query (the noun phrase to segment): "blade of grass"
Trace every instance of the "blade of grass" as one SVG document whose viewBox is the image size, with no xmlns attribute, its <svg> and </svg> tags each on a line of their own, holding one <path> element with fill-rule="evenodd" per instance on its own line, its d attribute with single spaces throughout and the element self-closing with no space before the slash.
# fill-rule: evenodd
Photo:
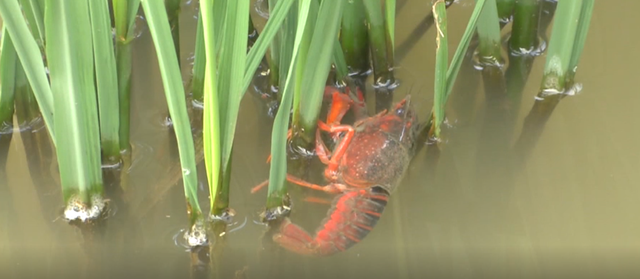
<svg viewBox="0 0 640 279">
<path fill-rule="evenodd" d="M 290 8 L 294 1 L 295 0 L 279 0 L 271 11 L 270 13 L 270 17 L 258 39 L 249 52 L 247 56 L 244 76 L 243 81 L 243 93 L 248 88 L 262 59 L 274 38 L 280 29 L 283 22 L 287 15 Z"/>
<path fill-rule="evenodd" d="M 61 0 L 47 0 L 45 14 L 46 38 L 57 38 L 48 42 L 46 46 L 51 82 L 51 89 L 57 95 L 54 100 L 55 110 L 59 112 L 54 114 L 57 125 L 55 126 L 57 145 L 57 155 L 64 200 L 67 204 L 66 217 L 71 220 L 78 218 L 84 221 L 82 216 L 77 216 L 73 209 L 78 201 L 86 206 L 88 217 L 92 219 L 101 216 L 103 208 L 98 206 L 102 203 L 103 187 L 100 154 L 100 147 L 97 104 L 94 83 L 94 68 L 91 35 L 91 28 L 87 2 L 72 2 Z M 99 211 L 94 211 L 92 207 L 99 207 Z"/>
<path fill-rule="evenodd" d="M 568 66 L 569 72 L 566 79 L 569 84 L 573 84 L 575 75 L 578 67 L 578 63 L 580 59 L 586 40 L 588 32 L 590 25 L 593 9 L 595 2 L 594 0 L 584 0 L 581 12 L 580 19 L 576 32 L 575 41 L 572 51 L 571 58 Z"/>
<path fill-rule="evenodd" d="M 379 1 L 369 1 L 365 0 L 363 1 L 365 8 L 367 21 L 369 28 L 369 36 L 371 52 L 371 56 L 373 64 L 374 79 L 377 84 L 383 85 L 390 84 L 393 80 L 393 76 L 391 72 L 392 64 L 392 57 L 388 57 L 387 42 L 387 29 L 385 29 L 385 22 L 383 15 L 382 8 Z"/>
<path fill-rule="evenodd" d="M 0 41 L 0 136 L 4 133 L 10 131 L 13 126 L 14 105 L 15 79 L 16 65 L 18 62 L 18 57 L 10 36 L 6 30 L 6 26 L 3 26 Z"/>
<path fill-rule="evenodd" d="M 320 2 L 311 0 L 308 12 L 305 29 L 303 32 L 303 36 L 301 40 L 296 61 L 296 68 L 294 84 L 293 108 L 292 121 L 293 125 L 292 130 L 297 131 L 300 127 L 300 119 L 301 115 L 300 110 L 300 101 L 304 98 L 303 85 L 304 73 L 309 55 L 308 55 L 318 16 Z M 345 4 L 349 2 L 345 2 Z"/>
<path fill-rule="evenodd" d="M 476 31 L 476 27 L 479 16 L 485 4 L 485 0 L 477 0 L 464 33 L 446 72 L 446 77 L 444 81 L 445 85 L 443 90 L 442 85 L 434 84 L 434 90 L 441 90 L 434 92 L 434 107 L 431 114 L 431 122 L 422 127 L 419 133 L 418 140 L 423 142 L 434 137 L 438 137 L 441 125 L 444 119 L 444 107 L 449 97 L 461 66 L 466 52 L 472 38 Z M 441 0 L 434 4 L 434 9 L 438 4 L 438 12 L 446 12 L 446 2 L 442 6 Z M 439 71 L 443 70 L 444 66 L 436 65 L 436 77 L 442 82 L 442 78 L 437 76 L 442 75 Z M 433 10 L 435 24 L 440 20 Z M 423 145 L 418 145 L 416 152 L 420 150 Z M 444 5 L 444 10 L 439 8 Z M 441 35 L 439 30 L 437 36 Z"/>
<path fill-rule="evenodd" d="M 181 0 L 165 0 L 165 4 L 169 22 L 173 41 L 177 58 L 178 58 L 178 64 L 181 65 L 180 56 L 180 25 L 179 25 L 181 9 Z"/>
<path fill-rule="evenodd" d="M 32 36 L 24 19 L 17 0 L 4 0 L 0 2 L 0 16 L 10 35 L 23 68 L 32 87 L 43 117 L 54 144 L 56 143 L 55 137 L 53 113 L 54 113 L 53 102 L 53 97 L 46 74 L 41 52 L 33 36 Z"/>
<path fill-rule="evenodd" d="M 119 126 L 119 134 L 120 150 L 130 151 L 130 98 L 132 67 L 132 48 L 131 43 L 134 37 L 135 18 L 139 9 L 140 4 L 140 0 L 112 0 L 113 9 L 116 33 L 116 42 L 115 51 L 116 57 L 119 105 L 119 117 L 120 121 Z"/>
<path fill-rule="evenodd" d="M 317 19 L 308 52 L 310 55 L 306 59 L 304 73 L 302 79 L 302 92 L 307 95 L 300 99 L 300 122 L 297 126 L 304 129 L 304 141 L 310 144 L 315 133 L 316 121 L 319 115 L 324 89 L 329 71 L 335 42 L 336 41 L 343 9 L 344 1 L 334 0 L 325 0 L 320 5 L 318 12 Z"/>
<path fill-rule="evenodd" d="M 242 78 L 244 74 L 247 53 L 246 53 L 248 38 L 247 33 L 249 20 L 248 22 L 250 0 L 238 0 L 227 3 L 227 14 L 221 51 L 220 56 L 221 57 L 218 70 L 219 74 L 218 87 L 221 130 L 220 129 L 221 143 L 221 165 L 223 174 L 230 173 L 230 160 L 232 152 L 237 119 L 240 103 L 246 89 L 242 85 Z M 223 177 L 223 182 L 222 187 L 219 191 L 218 199 L 215 200 L 215 207 L 214 211 L 215 215 L 221 214 L 228 206 L 229 185 L 228 179 Z"/>
<path fill-rule="evenodd" d="M 180 161 L 183 171 L 183 179 L 185 194 L 187 202 L 190 226 L 196 225 L 196 221 L 201 220 L 202 212 L 197 197 L 198 186 L 194 144 L 184 96 L 184 90 L 181 78 L 179 66 L 174 47 L 167 16 L 163 0 L 143 0 L 141 3 L 145 12 L 149 27 L 155 46 L 170 114 L 172 119 L 177 140 L 180 157 Z"/>
<path fill-rule="evenodd" d="M 120 159 L 119 124 L 119 110 L 118 85 L 112 33 L 109 17 L 108 3 L 102 0 L 91 0 L 89 3 L 89 9 L 90 13 L 95 64 L 96 86 L 98 97 L 98 102 L 100 125 L 101 146 L 107 163 L 117 163 Z"/>
<path fill-rule="evenodd" d="M 555 15 L 556 16 L 553 26 L 540 91 L 537 95 L 533 106 L 525 119 L 521 135 L 514 147 L 522 162 L 526 161 L 541 135 L 545 125 L 560 100 L 566 96 L 575 94 L 579 88 L 575 88 L 573 80 L 579 57 L 584 46 L 594 4 L 594 0 L 585 0 L 583 1 L 559 1 Z"/>
<path fill-rule="evenodd" d="M 498 16 L 498 12 L 496 4 L 496 0 L 486 0 L 486 4 L 484 7 L 482 12 L 479 17 L 477 25 L 477 32 L 479 39 L 479 53 L 481 57 L 481 63 L 498 64 L 502 64 L 501 51 L 501 37 Z"/>
<path fill-rule="evenodd" d="M 36 39 L 37 43 L 43 53 L 45 41 L 44 34 L 45 36 L 44 23 L 44 0 L 20 0 L 24 14 L 32 33 Z"/>
<path fill-rule="evenodd" d="M 366 21 L 366 15 L 362 12 L 364 8 L 363 0 L 355 0 L 353 1 L 349 1 L 345 4 L 341 27 L 341 36 L 340 36 L 342 47 L 346 61 L 346 63 L 352 73 L 363 73 L 369 71 L 369 48 L 368 33 Z"/>
<path fill-rule="evenodd" d="M 387 33 L 389 37 L 390 44 L 388 44 L 388 45 L 391 50 L 392 54 L 395 47 L 395 23 L 396 5 L 396 1 L 394 0 L 384 0 L 385 4 L 385 22 Z"/>
<path fill-rule="evenodd" d="M 435 122 L 433 135 L 438 138 L 440 134 L 440 125 L 443 121 L 444 115 L 444 108 L 446 101 L 446 77 L 448 65 L 448 34 L 446 9 L 444 0 L 439 0 L 433 5 L 432 12 L 434 16 L 436 27 L 436 55 L 435 68 L 434 91 L 434 107 L 433 111 Z"/>
<path fill-rule="evenodd" d="M 293 92 L 292 79 L 297 75 L 294 73 L 295 67 L 300 67 L 297 61 L 309 13 L 310 4 L 312 0 L 301 0 L 298 12 L 297 25 L 295 33 L 295 39 L 292 48 L 292 59 L 288 66 L 291 74 L 287 75 L 283 88 L 283 94 L 281 104 L 274 121 L 271 149 L 272 159 L 270 169 L 270 175 L 267 200 L 267 208 L 276 208 L 283 205 L 287 190 L 285 182 L 287 171 L 287 153 L 286 148 L 288 127 L 293 97 Z"/>
<path fill-rule="evenodd" d="M 204 157 L 207 177 L 209 185 L 210 199 L 211 202 L 217 200 L 220 177 L 221 146 L 220 143 L 220 126 L 219 104 L 217 91 L 216 64 L 213 12 L 213 0 L 200 0 L 200 8 L 203 26 L 203 32 L 205 56 L 206 61 L 205 66 L 204 85 L 203 89 L 204 97 L 204 118 L 203 125 Z M 213 214 L 213 206 L 211 206 L 210 214 Z"/>
<path fill-rule="evenodd" d="M 197 23 L 196 38 L 194 56 L 194 63 L 192 71 L 192 80 L 191 87 L 192 95 L 193 99 L 201 103 L 205 102 L 204 101 L 204 94 L 203 90 L 204 84 L 204 79 L 206 64 L 206 56 L 204 42 L 203 26 L 202 19 L 201 14 L 198 18 Z"/>
<path fill-rule="evenodd" d="M 337 39 L 334 43 L 333 62 L 336 68 L 336 74 L 337 74 L 336 78 L 337 80 L 341 80 L 348 76 L 349 73 L 348 70 L 344 54 L 342 47 L 339 41 Z"/>
</svg>

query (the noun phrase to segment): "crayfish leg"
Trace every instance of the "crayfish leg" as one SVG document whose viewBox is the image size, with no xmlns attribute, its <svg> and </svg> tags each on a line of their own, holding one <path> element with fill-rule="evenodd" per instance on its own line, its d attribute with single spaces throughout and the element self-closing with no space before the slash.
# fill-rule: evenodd
<svg viewBox="0 0 640 279">
<path fill-rule="evenodd" d="M 307 231 L 300 227 L 292 223 L 289 218 L 285 218 L 280 226 L 280 232 L 273 235 L 272 239 L 282 247 L 298 254 L 309 255 L 315 254 L 313 247 L 313 238 Z"/>
</svg>

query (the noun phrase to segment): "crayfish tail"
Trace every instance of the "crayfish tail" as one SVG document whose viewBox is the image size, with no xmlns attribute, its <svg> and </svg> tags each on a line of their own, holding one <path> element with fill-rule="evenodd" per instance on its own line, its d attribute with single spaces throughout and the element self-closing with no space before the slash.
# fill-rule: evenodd
<svg viewBox="0 0 640 279">
<path fill-rule="evenodd" d="M 371 188 L 349 191 L 337 196 L 334 201 L 328 217 L 323 221 L 314 238 L 303 229 L 286 219 L 281 226 L 280 232 L 272 238 L 281 246 L 286 249 L 299 254 L 321 256 L 328 256 L 348 249 L 365 238 L 377 223 L 388 201 L 389 193 L 380 187 L 371 187 Z"/>
</svg>

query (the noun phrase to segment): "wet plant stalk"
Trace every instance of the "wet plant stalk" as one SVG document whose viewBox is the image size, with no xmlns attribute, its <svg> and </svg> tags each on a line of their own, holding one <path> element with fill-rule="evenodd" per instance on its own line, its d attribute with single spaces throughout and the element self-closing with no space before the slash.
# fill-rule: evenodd
<svg viewBox="0 0 640 279">
<path fill-rule="evenodd" d="M 64 216 L 66 220 L 80 227 L 83 232 L 87 252 L 100 252 L 92 249 L 99 248 L 96 237 L 102 236 L 107 207 L 104 197 L 100 155 L 100 134 L 98 122 L 97 100 L 95 88 L 93 54 L 91 37 L 92 33 L 89 12 L 89 3 L 83 2 L 50 1 L 45 12 L 46 37 L 58 39 L 49 41 L 46 46 L 52 91 L 57 95 L 54 99 L 54 107 L 56 111 L 66 113 L 54 113 L 54 120 L 58 123 L 55 127 L 57 144 L 56 151 L 60 174 L 63 196 L 66 206 Z M 69 15 L 64 17 L 59 14 Z"/>
<path fill-rule="evenodd" d="M 139 7 L 140 0 L 112 0 L 114 15 L 116 35 L 116 40 L 115 48 L 118 86 L 119 108 L 119 136 L 120 148 L 125 154 L 125 159 L 130 156 L 130 98 L 132 67 L 132 47 L 131 43 L 135 37 L 134 30 L 135 24 L 135 20 Z"/>
<path fill-rule="evenodd" d="M 394 79 L 392 71 L 393 63 L 393 57 L 389 55 L 389 43 L 387 42 L 388 34 L 383 16 L 382 6 L 381 6 L 379 1 L 363 1 L 365 7 L 367 23 L 368 23 L 368 31 L 373 66 L 374 78 L 377 84 L 383 85 L 392 84 Z"/>
<path fill-rule="evenodd" d="M 118 89 L 116 65 L 110 22 L 109 17 L 108 2 L 97 0 L 90 0 L 89 7 L 92 29 L 93 51 L 95 62 L 96 88 L 97 90 L 99 111 L 101 144 L 103 160 L 106 164 L 115 164 L 120 162 L 119 124 L 119 110 Z"/>
<path fill-rule="evenodd" d="M 149 25 L 149 29 L 153 39 L 161 72 L 166 99 L 170 114 L 174 124 L 174 128 L 177 140 L 184 187 L 185 197 L 187 201 L 187 212 L 189 219 L 189 226 L 192 231 L 196 225 L 203 223 L 203 216 L 198 202 L 197 195 L 198 184 L 197 181 L 197 169 L 195 159 L 195 151 L 190 122 L 189 121 L 180 70 L 174 48 L 165 8 L 161 0 L 143 0 L 142 3 Z"/>
<path fill-rule="evenodd" d="M 512 16 L 514 11 L 514 8 L 516 4 L 516 2 L 520 2 L 521 1 L 513 0 L 496 0 L 497 10 L 498 16 L 500 20 L 500 24 L 502 28 L 507 23 L 508 23 Z"/>
<path fill-rule="evenodd" d="M 203 29 L 202 16 L 198 17 L 197 25 L 196 38 L 194 56 L 194 65 L 192 71 L 191 93 L 194 100 L 200 103 L 204 103 L 204 92 L 203 92 L 206 64 L 206 55 L 205 50 Z"/>
<path fill-rule="evenodd" d="M 518 155 L 523 162 L 527 159 L 541 135 L 545 125 L 560 100 L 566 96 L 574 94 L 578 89 L 574 87 L 574 78 L 581 53 L 587 36 L 594 4 L 594 0 L 585 0 L 583 1 L 560 1 L 557 6 L 556 19 L 553 27 L 540 91 L 536 97 L 533 107 L 525 119 L 522 132 L 518 141 L 514 147 Z"/>
<path fill-rule="evenodd" d="M 16 66 L 19 62 L 17 54 L 14 47 L 10 36 L 6 30 L 7 29 L 3 25 L 0 40 L 0 137 L 11 137 L 5 135 L 11 135 L 13 124 L 14 105 L 15 79 Z"/>
<path fill-rule="evenodd" d="M 169 23 L 176 53 L 176 55 L 178 58 L 178 64 L 181 65 L 180 52 L 180 27 L 179 23 L 181 10 L 181 4 L 182 0 L 165 0 L 165 5 L 169 21 Z"/>
<path fill-rule="evenodd" d="M 506 71 L 505 75 L 507 83 L 507 93 L 510 99 L 511 108 L 513 117 L 507 129 L 511 130 L 515 127 L 516 121 L 515 117 L 518 115 L 524 87 L 528 79 L 535 58 L 538 54 L 535 50 L 541 42 L 538 41 L 539 32 L 538 31 L 540 10 L 541 6 L 539 0 L 522 0 L 516 2 L 513 20 L 513 24 L 512 33 L 508 44 L 509 50 L 509 66 Z"/>
<path fill-rule="evenodd" d="M 324 93 L 324 89 L 330 68 L 335 42 L 340 24 L 343 8 L 343 4 L 347 1 L 327 0 L 321 3 L 318 10 L 317 20 L 314 27 L 308 52 L 308 56 L 305 61 L 304 72 L 302 79 L 301 90 L 306 96 L 300 99 L 299 108 L 301 123 L 294 123 L 294 129 L 301 129 L 305 133 L 300 133 L 294 130 L 294 135 L 302 136 L 306 147 L 312 142 L 315 134 L 316 125 L 322 103 Z"/>
<path fill-rule="evenodd" d="M 340 39 L 346 63 L 351 73 L 356 74 L 363 73 L 369 70 L 369 44 L 368 31 L 366 21 L 366 15 L 362 12 L 364 8 L 363 0 L 356 0 L 345 3 L 344 14 L 342 18 Z"/>
<path fill-rule="evenodd" d="M 282 40 L 282 35 L 279 31 L 272 40 L 269 54 L 267 57 L 267 62 L 269 66 L 270 72 L 270 85 L 273 87 L 277 87 L 279 83 L 280 77 L 279 79 L 280 69 L 279 63 L 280 61 L 280 55 L 279 53 L 281 48 Z M 272 13 L 278 1 L 284 1 L 282 0 L 268 0 L 269 12 Z"/>
</svg>

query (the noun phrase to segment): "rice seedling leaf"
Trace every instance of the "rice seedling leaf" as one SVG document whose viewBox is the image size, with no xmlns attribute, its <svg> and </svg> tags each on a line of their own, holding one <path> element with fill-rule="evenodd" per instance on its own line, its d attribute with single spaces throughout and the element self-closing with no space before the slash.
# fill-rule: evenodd
<svg viewBox="0 0 640 279">
<path fill-rule="evenodd" d="M 18 58 L 10 36 L 6 30 L 6 26 L 2 26 L 2 33 L 0 39 L 0 133 L 3 132 L 5 122 L 12 122 L 14 111 L 14 101 L 16 64 L 18 63 Z"/>
<path fill-rule="evenodd" d="M 0 3 L 0 16 L 9 33 L 23 68 L 32 87 L 48 131 L 54 144 L 56 144 L 54 126 L 54 112 L 52 91 L 47 78 L 44 64 L 40 50 L 23 17 L 17 0 L 2 0 Z"/>
<path fill-rule="evenodd" d="M 443 100 L 446 104 L 446 102 L 452 90 L 462 63 L 466 51 L 473 36 L 475 32 L 478 19 L 485 5 L 485 0 L 476 0 L 476 3 L 464 33 L 451 61 L 450 65 L 447 72 L 446 84 L 446 93 L 444 96 Z"/>
<path fill-rule="evenodd" d="M 115 58 L 111 26 L 109 16 L 108 3 L 102 0 L 90 0 L 89 4 L 95 64 L 96 86 L 98 97 L 98 102 L 100 125 L 100 132 L 102 148 L 106 156 L 113 157 L 112 159 L 118 158 L 120 153 L 119 132 L 119 109 L 118 86 Z"/>
<path fill-rule="evenodd" d="M 194 63 L 192 71 L 192 76 L 191 91 L 193 99 L 199 102 L 203 102 L 204 100 L 203 90 L 204 84 L 204 79 L 206 64 L 206 56 L 204 42 L 204 38 L 202 20 L 202 16 L 199 16 L 197 22 L 196 38 L 194 56 Z"/>
<path fill-rule="evenodd" d="M 583 1 L 559 1 L 555 16 L 555 21 L 552 28 L 552 32 L 547 53 L 547 57 L 544 70 L 542 89 L 551 89 L 561 93 L 565 90 L 565 77 L 571 70 L 570 65 L 576 41 L 576 36 L 582 11 Z"/>
<path fill-rule="evenodd" d="M 211 205 L 210 210 L 210 214 L 214 214 L 214 207 L 213 202 L 217 200 L 220 177 L 220 163 L 221 159 L 220 140 L 219 104 L 217 91 L 215 42 L 214 31 L 215 33 L 213 14 L 213 0 L 203 0 L 199 2 L 203 26 L 203 33 L 205 56 L 205 69 L 203 91 L 204 95 L 203 144 L 206 171 L 209 187 Z"/>
<path fill-rule="evenodd" d="M 434 4 L 432 9 L 436 27 L 436 55 L 435 68 L 434 91 L 434 107 L 433 111 L 435 120 L 435 127 L 434 136 L 439 138 L 440 126 L 443 121 L 444 115 L 444 107 L 446 103 L 446 76 L 448 64 L 448 39 L 447 22 L 445 1 L 439 0 Z"/>
<path fill-rule="evenodd" d="M 595 2 L 594 0 L 584 0 L 582 8 L 574 45 L 570 62 L 569 63 L 569 68 L 571 72 L 571 76 L 575 75 L 575 71 L 577 70 L 579 60 L 581 56 L 586 40 L 589 28 Z"/>
<path fill-rule="evenodd" d="M 145 12 L 149 27 L 155 46 L 170 114 L 174 125 L 183 173 L 182 172 L 185 194 L 187 199 L 191 222 L 190 225 L 194 224 L 197 218 L 201 217 L 201 211 L 197 197 L 198 184 L 194 145 L 189 118 L 187 112 L 186 101 L 184 97 L 184 90 L 177 58 L 174 47 L 167 16 L 163 0 L 143 0 L 141 3 Z"/>
<path fill-rule="evenodd" d="M 36 39 L 40 48 L 44 49 L 45 36 L 44 23 L 44 0 L 20 0 L 24 13 L 24 14 L 32 33 Z"/>
<path fill-rule="evenodd" d="M 220 61 L 218 67 L 218 90 L 221 128 L 220 132 L 221 140 L 221 166 L 223 171 L 227 171 L 230 166 L 230 158 L 232 151 L 237 119 L 240 103 L 246 89 L 243 87 L 242 80 L 244 74 L 246 59 L 246 53 L 248 38 L 247 34 L 249 19 L 248 21 L 250 0 L 238 0 L 227 3 L 227 14 L 221 51 L 220 54 Z"/>
<path fill-rule="evenodd" d="M 497 7 L 496 0 L 486 0 L 486 4 L 479 16 L 477 24 L 477 32 L 479 39 L 479 53 L 482 59 L 489 59 L 499 61 L 501 61 L 501 42 L 500 25 Z"/>
<path fill-rule="evenodd" d="M 390 44 L 389 46 L 393 49 L 395 45 L 395 26 L 396 4 L 396 0 L 384 0 L 385 2 L 385 19 L 387 30 L 390 40 Z"/>
<path fill-rule="evenodd" d="M 336 41 L 343 9 L 344 1 L 338 0 L 324 0 L 320 5 L 310 45 L 304 67 L 304 73 L 302 77 L 302 94 L 307 94 L 300 101 L 300 114 L 303 127 L 309 131 L 314 131 L 317 118 L 319 114 L 323 96 L 324 88 L 327 78 L 334 49 L 335 39 Z"/>
<path fill-rule="evenodd" d="M 343 50 L 339 40 L 335 40 L 334 45 L 333 62 L 336 68 L 337 78 L 337 80 L 341 80 L 347 76 L 349 75 L 348 70 Z"/>
<path fill-rule="evenodd" d="M 270 14 L 270 17 L 265 26 L 262 32 L 248 53 L 246 60 L 246 64 L 243 81 L 243 93 L 249 86 L 254 76 L 255 72 L 267 50 L 283 23 L 294 0 L 279 0 Z"/>
<path fill-rule="evenodd" d="M 310 5 L 312 0 L 301 0 L 298 12 L 297 24 L 294 43 L 293 42 L 291 61 L 288 66 L 289 67 L 288 74 L 284 83 L 281 105 L 276 115 L 272 132 L 272 140 L 271 149 L 272 159 L 270 169 L 270 177 L 268 189 L 267 207 L 270 208 L 276 207 L 282 204 L 282 199 L 286 192 L 285 182 L 287 171 L 286 149 L 287 137 L 291 107 L 293 98 L 293 92 L 292 81 L 295 76 L 294 72 L 294 68 L 299 66 L 297 61 L 309 13 Z"/>
<path fill-rule="evenodd" d="M 51 89 L 57 95 L 54 100 L 55 110 L 59 112 L 54 114 L 57 145 L 56 149 L 61 181 L 65 202 L 69 202 L 69 198 L 75 196 L 86 204 L 91 204 L 91 198 L 95 195 L 103 195 L 97 103 L 94 84 L 94 69 L 90 19 L 88 3 L 83 1 L 75 2 L 60 0 L 47 0 L 45 12 L 45 27 L 46 37 L 56 39 L 47 41 L 46 51 L 50 73 Z"/>
</svg>

